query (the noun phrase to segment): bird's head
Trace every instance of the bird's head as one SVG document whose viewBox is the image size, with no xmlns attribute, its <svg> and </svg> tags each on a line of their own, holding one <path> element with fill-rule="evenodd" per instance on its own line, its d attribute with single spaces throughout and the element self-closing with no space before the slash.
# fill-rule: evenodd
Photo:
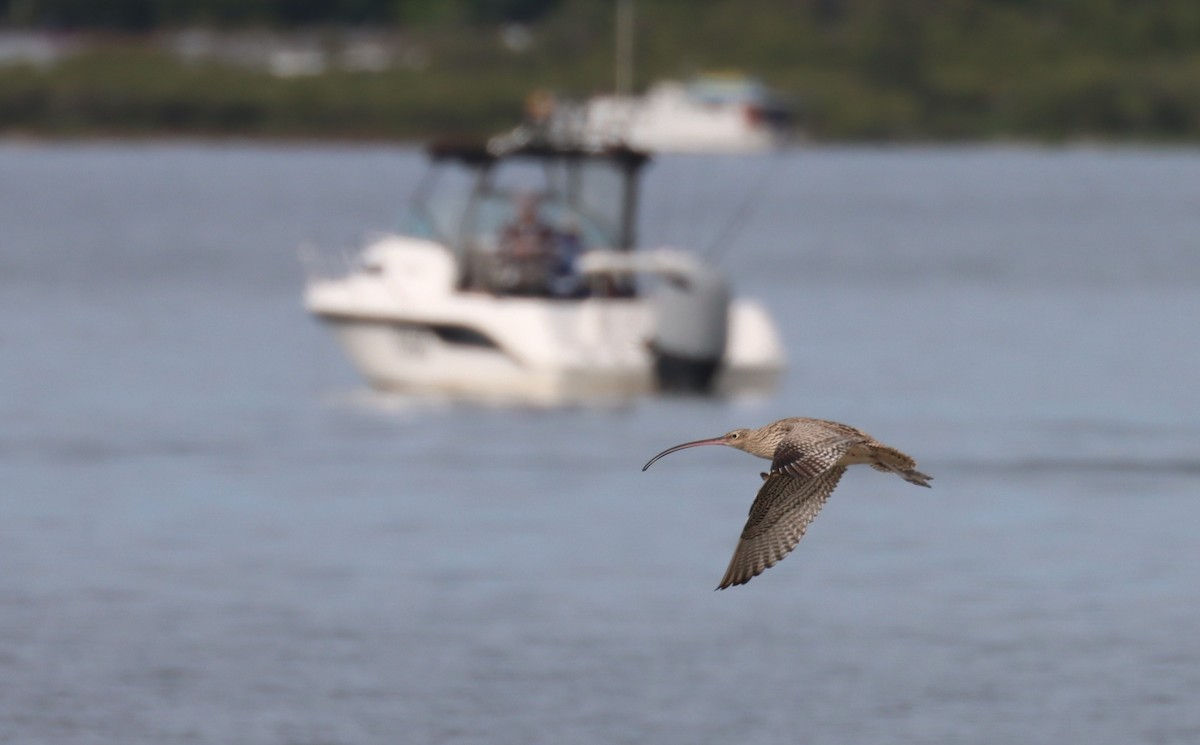
<svg viewBox="0 0 1200 745">
<path fill-rule="evenodd" d="M 738 428 L 731 431 L 719 437 L 700 440 L 684 443 L 667 449 L 655 456 L 645 464 L 642 470 L 647 470 L 654 462 L 671 453 L 687 448 L 708 445 L 725 445 L 749 452 L 754 453 L 754 440 L 753 436 L 754 431 L 747 428 Z"/>
</svg>

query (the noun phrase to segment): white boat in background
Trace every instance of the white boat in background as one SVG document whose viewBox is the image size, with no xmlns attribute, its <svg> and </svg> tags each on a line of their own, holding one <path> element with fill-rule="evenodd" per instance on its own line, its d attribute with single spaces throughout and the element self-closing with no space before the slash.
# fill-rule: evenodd
<svg viewBox="0 0 1200 745">
<path fill-rule="evenodd" d="M 685 82 L 661 80 L 640 96 L 633 95 L 634 69 L 634 5 L 632 0 L 616 0 L 615 8 L 615 75 L 613 95 L 597 95 L 582 103 L 558 102 L 549 94 L 533 94 L 528 109 L 529 118 L 555 129 L 574 131 L 584 141 L 624 144 L 647 152 L 728 153 L 756 153 L 783 146 L 791 135 L 792 108 L 760 81 L 741 74 L 704 74 Z"/>
<path fill-rule="evenodd" d="M 740 75 L 720 76 L 700 76 L 688 82 L 665 81 L 655 84 L 643 96 L 609 95 L 593 97 L 579 107 L 568 107 L 568 116 L 574 119 L 584 138 L 602 142 L 624 142 L 632 147 L 651 152 L 750 153 L 770 150 L 786 143 L 792 123 L 792 110 L 758 80 Z"/>
<path fill-rule="evenodd" d="M 671 391 L 730 394 L 770 391 L 784 365 L 783 352 L 775 326 L 763 306 L 751 300 L 732 298 L 723 277 L 688 253 L 669 249 L 635 250 L 637 187 L 647 155 L 620 145 L 599 147 L 554 141 L 525 128 L 486 144 L 441 142 L 430 146 L 431 168 L 411 204 L 401 231 L 371 239 L 341 277 L 310 272 L 306 308 L 331 328 L 357 368 L 375 388 L 504 400 L 559 401 Z"/>
</svg>

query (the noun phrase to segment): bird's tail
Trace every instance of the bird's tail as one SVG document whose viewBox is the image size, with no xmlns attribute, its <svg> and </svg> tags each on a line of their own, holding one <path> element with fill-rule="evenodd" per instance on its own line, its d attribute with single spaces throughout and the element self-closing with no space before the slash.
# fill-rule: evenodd
<svg viewBox="0 0 1200 745">
<path fill-rule="evenodd" d="M 934 477 L 912 469 L 898 473 L 900 476 L 910 483 L 928 488 L 932 488 L 928 482 Z"/>
<path fill-rule="evenodd" d="M 902 452 L 888 446 L 876 445 L 873 450 L 876 461 L 870 465 L 878 470 L 895 473 L 910 483 L 928 488 L 933 477 L 916 470 L 915 460 Z"/>
</svg>

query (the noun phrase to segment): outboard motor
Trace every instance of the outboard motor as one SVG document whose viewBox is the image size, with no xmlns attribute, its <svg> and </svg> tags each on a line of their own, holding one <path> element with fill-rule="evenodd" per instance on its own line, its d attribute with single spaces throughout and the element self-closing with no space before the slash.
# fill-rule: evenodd
<svg viewBox="0 0 1200 745">
<path fill-rule="evenodd" d="M 722 277 L 710 269 L 692 261 L 690 266 L 677 268 L 662 275 L 655 292 L 656 328 L 650 347 L 654 357 L 656 379 L 661 390 L 672 392 L 695 393 L 711 392 L 726 349 L 730 300 L 730 292 Z"/>
<path fill-rule="evenodd" d="M 591 251 L 580 258 L 580 269 L 586 275 L 646 274 L 658 278 L 653 296 L 655 323 L 649 345 L 653 358 L 656 381 L 661 391 L 686 393 L 709 393 L 713 390 L 726 350 L 731 299 L 729 289 L 721 275 L 699 262 L 693 255 L 673 249 L 661 248 L 641 252 Z"/>
</svg>

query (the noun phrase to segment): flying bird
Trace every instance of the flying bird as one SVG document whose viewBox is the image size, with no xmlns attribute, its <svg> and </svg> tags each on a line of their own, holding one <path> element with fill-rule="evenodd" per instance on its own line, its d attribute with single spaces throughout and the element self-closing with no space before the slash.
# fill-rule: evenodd
<svg viewBox="0 0 1200 745">
<path fill-rule="evenodd" d="M 915 470 L 916 461 L 901 451 L 885 445 L 859 429 L 833 421 L 798 417 L 779 420 L 757 429 L 739 428 L 719 437 L 684 443 L 661 452 L 644 465 L 643 472 L 663 456 L 686 448 L 708 445 L 727 445 L 771 461 L 770 471 L 761 474 L 763 482 L 750 509 L 749 517 L 727 570 L 717 589 L 744 584 L 788 555 L 799 541 L 834 489 L 849 465 L 865 464 L 881 471 L 895 473 L 910 483 L 929 488 L 932 477 Z"/>
</svg>

